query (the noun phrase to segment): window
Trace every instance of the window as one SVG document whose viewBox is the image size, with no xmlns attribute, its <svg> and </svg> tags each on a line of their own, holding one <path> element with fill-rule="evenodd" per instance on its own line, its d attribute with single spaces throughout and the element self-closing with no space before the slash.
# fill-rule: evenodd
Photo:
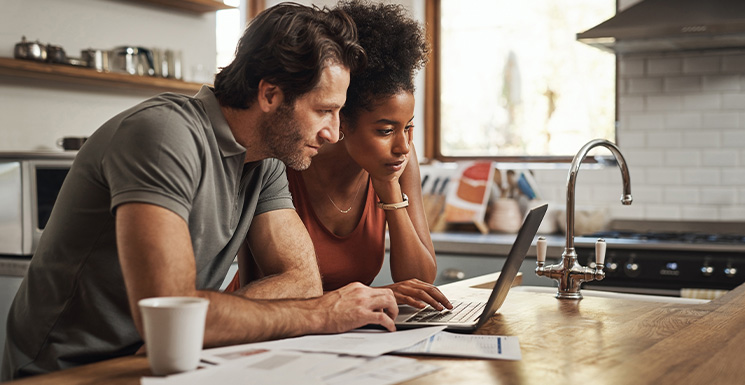
<svg viewBox="0 0 745 385">
<path fill-rule="evenodd" d="M 240 0 L 224 0 L 225 4 L 233 6 L 238 8 L 217 11 L 216 16 L 216 57 L 217 71 L 232 62 L 238 41 L 242 35 L 244 22 L 241 20 L 242 8 L 245 4 L 242 5 Z"/>
<path fill-rule="evenodd" d="M 576 42 L 576 33 L 586 30 L 613 16 L 616 9 L 616 0 L 528 0 L 516 2 L 509 0 L 470 0 L 466 7 L 461 0 L 427 0 L 427 17 L 436 54 L 428 70 L 440 76 L 427 74 L 428 111 L 426 155 L 430 158 L 493 157 L 503 160 L 556 160 L 573 156 L 584 143 L 597 137 L 615 141 L 615 77 L 616 65 L 615 54 Z"/>
</svg>

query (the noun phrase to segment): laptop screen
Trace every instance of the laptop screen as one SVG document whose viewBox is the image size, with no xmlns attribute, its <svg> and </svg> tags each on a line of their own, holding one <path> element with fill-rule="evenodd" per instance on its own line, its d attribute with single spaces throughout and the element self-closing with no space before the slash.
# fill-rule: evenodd
<svg viewBox="0 0 745 385">
<path fill-rule="evenodd" d="M 547 203 L 530 210 L 521 227 L 513 244 L 492 292 L 488 301 L 484 312 L 478 323 L 478 327 L 484 324 L 491 315 L 495 314 L 504 301 L 524 259 L 531 245 L 544 216 L 547 210 Z M 483 315 L 489 315 L 487 318 Z"/>
</svg>

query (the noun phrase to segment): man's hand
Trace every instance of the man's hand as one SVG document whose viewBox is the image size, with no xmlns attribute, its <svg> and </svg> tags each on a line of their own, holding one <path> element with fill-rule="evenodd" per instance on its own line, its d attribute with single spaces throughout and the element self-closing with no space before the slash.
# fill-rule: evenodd
<svg viewBox="0 0 745 385">
<path fill-rule="evenodd" d="M 394 319 L 398 314 L 398 309 L 395 298 L 391 290 L 382 288 L 372 288 L 356 282 L 347 285 L 337 290 L 330 292 L 319 298 L 318 311 L 323 313 L 322 328 L 323 333 L 338 333 L 343 332 L 370 324 L 380 325 L 391 331 L 395 331 Z"/>
<path fill-rule="evenodd" d="M 426 282 L 416 279 L 410 279 L 385 286 L 393 291 L 398 304 L 404 304 L 419 308 L 423 308 L 428 305 L 437 310 L 442 310 L 445 308 L 452 309 L 452 305 L 442 292 L 435 286 Z"/>
</svg>

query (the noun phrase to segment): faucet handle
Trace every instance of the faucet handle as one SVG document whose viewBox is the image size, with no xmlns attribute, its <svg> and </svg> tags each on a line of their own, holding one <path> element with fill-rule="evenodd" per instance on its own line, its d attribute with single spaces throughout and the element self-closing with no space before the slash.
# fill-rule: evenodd
<svg viewBox="0 0 745 385">
<path fill-rule="evenodd" d="M 547 242 L 545 237 L 541 236 L 540 236 L 537 241 L 537 262 L 540 264 L 544 263 L 546 258 L 547 246 Z"/>
<path fill-rule="evenodd" d="M 596 265 L 601 269 L 604 265 L 605 257 L 607 245 L 604 238 L 600 238 L 596 241 L 595 248 L 595 253 Z"/>
</svg>

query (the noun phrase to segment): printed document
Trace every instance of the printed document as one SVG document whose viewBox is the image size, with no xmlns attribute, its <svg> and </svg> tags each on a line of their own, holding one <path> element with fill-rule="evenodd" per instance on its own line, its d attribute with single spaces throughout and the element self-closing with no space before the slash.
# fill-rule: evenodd
<svg viewBox="0 0 745 385">
<path fill-rule="evenodd" d="M 488 359 L 521 360 L 521 353 L 518 338 L 511 336 L 507 337 L 503 336 L 483 335 L 468 335 L 446 332 L 442 331 L 410 347 L 396 351 L 396 353 L 419 355 L 436 355 Z"/>
<path fill-rule="evenodd" d="M 253 385 L 274 384 L 340 385 L 345 384 L 388 385 L 403 382 L 441 369 L 439 366 L 409 358 L 392 356 L 384 356 L 372 358 L 339 356 L 334 354 L 327 354 L 280 351 L 256 350 L 252 354 L 237 358 L 223 364 L 189 372 L 162 377 L 141 377 L 141 385 L 187 385 L 249 383 Z"/>
<path fill-rule="evenodd" d="M 203 351 L 202 359 L 208 362 L 219 364 L 241 355 L 243 351 L 251 352 L 257 349 L 276 350 L 287 350 L 324 353 L 330 353 L 369 357 L 376 357 L 394 351 L 408 347 L 428 338 L 444 329 L 444 325 L 431 327 L 392 332 L 373 330 L 357 330 L 339 334 L 319 335 L 314 335 L 264 342 L 209 349 Z"/>
</svg>

